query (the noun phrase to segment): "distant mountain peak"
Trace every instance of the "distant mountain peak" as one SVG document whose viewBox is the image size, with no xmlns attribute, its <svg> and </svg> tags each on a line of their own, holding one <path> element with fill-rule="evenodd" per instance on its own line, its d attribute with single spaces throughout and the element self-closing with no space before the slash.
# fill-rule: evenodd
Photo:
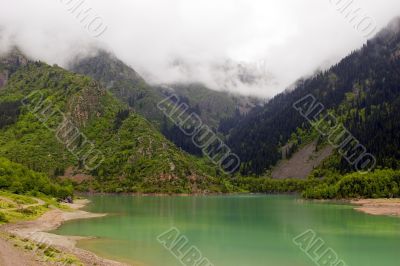
<svg viewBox="0 0 400 266">
<path fill-rule="evenodd" d="M 110 87 L 112 86 L 113 80 L 118 79 L 128 80 L 137 83 L 143 82 L 143 78 L 132 68 L 127 65 L 119 59 L 112 53 L 103 49 L 97 49 L 94 53 L 84 56 L 80 56 L 76 58 L 70 63 L 68 68 L 75 72 L 80 73 L 84 73 L 102 82 L 105 86 Z"/>
<path fill-rule="evenodd" d="M 400 33 L 400 16 L 391 20 L 386 27 L 384 27 L 381 31 L 377 33 L 376 37 L 371 40 L 382 39 L 385 41 L 389 41 L 394 37 Z"/>
<path fill-rule="evenodd" d="M 387 26 L 390 28 L 394 30 L 399 31 L 400 29 L 400 16 L 398 16 L 396 17 L 390 21 L 389 25 Z"/>
<path fill-rule="evenodd" d="M 28 59 L 27 58 L 18 48 L 14 46 L 8 51 L 4 54 L 0 56 L 0 88 L 4 87 L 7 83 L 10 75 L 16 71 L 20 66 L 24 66 L 28 63 Z"/>
<path fill-rule="evenodd" d="M 0 59 L 1 63 L 5 64 L 8 63 L 17 62 L 21 64 L 25 64 L 28 62 L 28 58 L 27 57 L 18 47 L 14 46 L 6 52 L 2 54 L 0 54 Z"/>
</svg>

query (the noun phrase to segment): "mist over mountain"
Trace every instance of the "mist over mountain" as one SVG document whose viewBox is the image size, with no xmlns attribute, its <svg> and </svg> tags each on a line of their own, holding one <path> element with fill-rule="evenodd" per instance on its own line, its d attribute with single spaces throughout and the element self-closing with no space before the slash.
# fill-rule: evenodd
<svg viewBox="0 0 400 266">
<path fill-rule="evenodd" d="M 325 109 L 346 127 L 357 140 L 356 142 L 365 145 L 366 149 L 376 156 L 376 166 L 398 169 L 399 151 L 399 121 L 398 114 L 400 99 L 399 89 L 400 29 L 400 18 L 395 18 L 362 48 L 350 54 L 330 69 L 298 82 L 296 87 L 274 97 L 263 108 L 252 113 L 232 130 L 229 141 L 230 145 L 243 161 L 242 172 L 246 174 L 261 174 L 275 166 L 278 161 L 282 159 L 290 158 L 293 152 L 316 140 L 320 145 L 319 149 L 327 145 L 326 137 L 316 131 L 294 107 L 295 103 L 307 95 L 313 95 Z M 325 168 L 332 168 L 343 172 L 354 171 L 344 157 L 340 157 L 339 153 L 347 155 L 355 151 L 345 145 L 346 151 L 336 150 L 330 161 L 325 161 Z M 320 113 L 314 115 L 318 119 Z"/>
<path fill-rule="evenodd" d="M 282 91 L 302 76 L 311 74 L 318 69 L 326 69 L 340 59 L 366 42 L 366 38 L 349 22 L 349 17 L 333 1 L 264 1 L 224 0 L 216 2 L 211 0 L 199 1 L 184 1 L 174 0 L 166 2 L 161 0 L 139 1 L 119 1 L 117 5 L 110 5 L 104 0 L 96 1 L 88 0 L 83 3 L 102 23 L 101 35 L 91 34 L 82 22 L 83 16 L 75 7 L 77 1 L 56 1 L 44 0 L 40 3 L 26 0 L 13 1 L 5 0 L 0 11 L 0 52 L 15 44 L 34 59 L 65 67 L 77 55 L 86 55 L 93 52 L 92 47 L 100 47 L 112 52 L 119 58 L 131 66 L 151 84 L 190 82 L 199 82 L 214 90 L 227 90 L 244 94 L 271 97 Z M 352 10 L 360 9 L 360 16 L 367 16 L 375 22 L 377 31 L 388 23 L 400 8 L 400 1 L 388 0 L 383 4 L 368 0 L 353 3 Z M 41 6 L 49 6 L 45 10 Z"/>
<path fill-rule="evenodd" d="M 264 266 L 311 265 L 399 265 L 400 227 L 400 206 L 400 0 L 394 0 L 132 0 L 0 0 L 0 266 L 28 265 L 115 266 L 140 265 L 156 266 L 195 265 L 199 266 L 228 265 Z"/>
</svg>

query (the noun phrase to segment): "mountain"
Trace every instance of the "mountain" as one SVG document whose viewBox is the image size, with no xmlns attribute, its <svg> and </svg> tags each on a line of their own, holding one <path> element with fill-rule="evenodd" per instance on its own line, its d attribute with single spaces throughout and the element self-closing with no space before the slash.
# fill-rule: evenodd
<svg viewBox="0 0 400 266">
<path fill-rule="evenodd" d="M 352 53 L 330 69 L 307 79 L 299 80 L 294 89 L 285 91 L 261 106 L 259 100 L 212 91 L 200 84 L 173 84 L 169 86 L 150 86 L 132 69 L 109 53 L 100 52 L 95 56 L 77 60 L 72 67 L 77 74 L 54 65 L 30 61 L 16 49 L 6 56 L 0 57 L 0 160 L 4 160 L 0 176 L 12 177 L 13 182 L 0 178 L 0 186 L 13 191 L 29 192 L 36 191 L 62 198 L 71 193 L 71 182 L 77 190 L 109 192 L 186 193 L 250 191 L 255 192 L 303 192 L 304 197 L 317 198 L 369 197 L 390 197 L 398 194 L 399 177 L 398 172 L 400 153 L 400 89 L 400 20 L 396 20 L 360 49 Z M 192 141 L 156 107 L 159 102 L 173 93 L 179 95 L 179 101 L 187 104 L 190 112 L 198 113 L 201 119 L 220 131 L 218 135 L 241 159 L 240 175 L 236 174 L 230 178 L 206 159 L 192 156 L 182 150 L 201 155 L 201 151 L 194 149 Z M 375 158 L 377 170 L 369 175 L 354 172 L 353 166 L 348 163 L 364 144 L 366 152 Z M 332 136 L 336 141 L 350 140 L 338 149 L 329 148 Z M 210 143 L 211 155 L 217 155 L 221 143 Z M 255 177 L 261 175 L 287 178 L 283 180 Z M 320 134 L 328 129 L 334 129 L 335 134 Z M 60 182 L 66 189 L 50 184 L 54 181 Z M 346 129 L 343 135 L 336 133 L 342 127 Z M 348 143 L 356 143 L 356 147 L 348 147 Z M 14 168 L 19 169 L 15 174 L 9 171 Z M 292 168 L 300 163 L 302 168 Z M 304 179 L 289 179 L 297 176 Z"/>
<path fill-rule="evenodd" d="M 110 53 L 103 50 L 99 50 L 92 55 L 81 58 L 77 58 L 71 62 L 69 69 L 74 72 L 89 76 L 103 84 L 115 97 L 124 102 L 131 108 L 151 122 L 170 140 L 185 151 L 195 155 L 202 156 L 202 151 L 193 144 L 191 138 L 186 136 L 177 126 L 166 118 L 161 110 L 156 107 L 158 103 L 173 93 L 177 95 L 181 103 L 186 103 L 189 107 L 189 112 L 193 112 L 200 116 L 202 122 L 213 128 L 215 133 L 223 123 L 223 133 L 227 133 L 231 127 L 230 124 L 234 124 L 240 117 L 240 116 L 261 103 L 262 101 L 256 98 L 241 96 L 228 93 L 215 91 L 208 88 L 201 84 L 196 83 L 188 84 L 174 84 L 159 86 L 151 86 L 134 70 L 123 62 Z M 226 120 L 229 120 L 229 126 Z"/>
<path fill-rule="evenodd" d="M 228 92 L 221 92 L 212 90 L 199 83 L 192 83 L 188 84 L 173 84 L 166 86 L 155 87 L 166 97 L 170 97 L 177 94 L 181 103 L 187 104 L 189 113 L 193 113 L 199 116 L 202 123 L 208 126 L 223 139 L 229 134 L 230 129 L 252 109 L 261 104 L 262 100 L 255 98 L 235 95 Z M 179 126 L 172 124 L 164 123 L 161 129 L 163 134 L 177 145 L 189 153 L 200 156 L 204 153 L 193 143 L 191 137 L 186 136 L 182 131 Z"/>
<path fill-rule="evenodd" d="M 260 110 L 254 110 L 231 131 L 229 145 L 242 161 L 241 174 L 250 174 L 261 175 L 274 166 L 282 157 L 282 147 L 292 147 L 289 156 L 297 149 L 316 140 L 322 144 L 327 145 L 327 139 L 320 136 L 307 120 L 301 115 L 300 108 L 307 108 L 307 103 L 302 102 L 303 106 L 294 108 L 294 104 L 306 98 L 315 100 L 314 104 L 323 106 L 324 112 L 330 114 L 354 136 L 353 143 L 358 142 L 365 146 L 366 150 L 376 158 L 376 166 L 398 169 L 400 165 L 400 87 L 400 19 L 396 19 L 360 49 L 353 52 L 328 70 L 317 74 L 311 78 L 300 80 L 294 89 L 280 94 L 273 98 Z M 343 173 L 356 170 L 346 161 L 346 156 L 340 156 L 339 151 L 349 156 L 349 150 L 343 151 L 338 150 L 323 163 L 330 167 Z M 317 119 L 321 118 L 314 109 Z M 313 105 L 309 102 L 308 107 Z"/>
<path fill-rule="evenodd" d="M 57 66 L 50 66 L 41 62 L 34 62 L 24 59 L 24 64 L 15 64 L 15 56 L 12 54 L 2 60 L 5 69 L 13 69 L 0 91 L 0 155 L 10 160 L 27 166 L 31 169 L 55 177 L 60 176 L 77 181 L 79 189 L 114 192 L 187 192 L 220 191 L 224 187 L 217 178 L 211 177 L 216 175 L 216 168 L 183 152 L 156 130 L 154 126 L 144 118 L 112 95 L 99 83 L 86 76 L 72 73 Z M 26 58 L 19 54 L 18 58 Z"/>
<path fill-rule="evenodd" d="M 262 100 L 256 97 L 242 96 L 230 93 L 227 91 L 218 91 L 212 90 L 200 83 L 179 83 L 175 84 L 170 84 L 163 86 L 156 87 L 164 96 L 168 96 L 173 93 L 179 96 L 182 102 L 187 103 L 201 118 L 203 122 L 217 130 L 221 123 L 221 121 L 234 117 L 237 113 L 241 115 L 247 114 L 252 109 L 257 106 L 262 105 Z"/>
<path fill-rule="evenodd" d="M 162 99 L 161 95 L 151 86 L 134 70 L 110 53 L 103 50 L 97 50 L 95 54 L 93 55 L 81 58 L 77 58 L 71 62 L 69 68 L 71 71 L 91 77 L 99 82 L 116 97 L 127 104 L 137 112 L 159 127 L 162 120 L 163 115 L 156 107 L 157 103 L 161 101 Z"/>
<path fill-rule="evenodd" d="M 19 67 L 27 64 L 27 60 L 21 53 L 18 49 L 14 47 L 11 50 L 6 56 L 0 58 L 0 89 L 6 85 L 8 81 L 9 76 L 15 72 Z"/>
</svg>

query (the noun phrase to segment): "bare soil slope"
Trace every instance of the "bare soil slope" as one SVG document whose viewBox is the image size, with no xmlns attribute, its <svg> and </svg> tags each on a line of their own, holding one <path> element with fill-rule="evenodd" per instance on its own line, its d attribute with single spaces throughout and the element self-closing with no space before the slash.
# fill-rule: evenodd
<svg viewBox="0 0 400 266">
<path fill-rule="evenodd" d="M 295 153 L 293 155 L 290 159 L 280 161 L 277 165 L 272 172 L 272 177 L 277 179 L 292 178 L 304 179 L 310 174 L 312 170 L 320 164 L 320 163 L 333 153 L 333 148 L 329 145 L 325 147 L 318 151 L 316 151 L 316 142 L 313 142 L 305 146 Z"/>
</svg>

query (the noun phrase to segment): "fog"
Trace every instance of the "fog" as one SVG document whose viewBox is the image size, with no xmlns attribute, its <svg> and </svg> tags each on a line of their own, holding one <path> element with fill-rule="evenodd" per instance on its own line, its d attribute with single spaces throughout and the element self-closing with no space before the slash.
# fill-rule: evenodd
<svg viewBox="0 0 400 266">
<path fill-rule="evenodd" d="M 34 59 L 64 66 L 77 55 L 86 55 L 98 47 L 112 51 L 115 55 L 138 71 L 150 83 L 201 82 L 213 89 L 224 90 L 265 97 L 270 97 L 284 90 L 302 76 L 309 75 L 320 69 L 325 69 L 362 45 L 370 37 L 389 22 L 394 17 L 400 15 L 400 1 L 396 0 L 375 1 L 371 0 L 356 1 L 346 0 L 193 0 L 120 0 L 113 1 L 97 0 L 0 0 L 0 52 L 4 52 L 12 45 L 17 45 L 29 56 Z M 101 23 L 91 32 L 72 7 L 80 1 Z M 347 11 L 357 10 L 357 18 L 352 20 L 352 14 L 346 17 Z M 340 10 L 344 6 L 349 6 L 346 12 Z M 362 26 L 360 21 L 364 18 L 368 18 Z"/>
</svg>

